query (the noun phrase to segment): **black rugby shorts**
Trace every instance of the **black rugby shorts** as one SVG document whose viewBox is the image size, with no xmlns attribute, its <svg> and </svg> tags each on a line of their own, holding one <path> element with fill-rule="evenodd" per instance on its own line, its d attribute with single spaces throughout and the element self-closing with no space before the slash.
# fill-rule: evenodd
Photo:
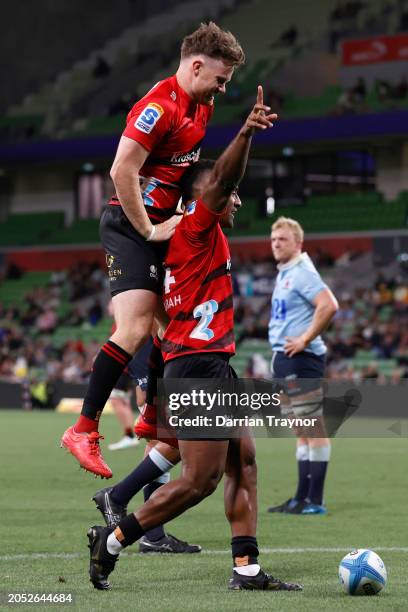
<svg viewBox="0 0 408 612">
<path fill-rule="evenodd" d="M 165 363 L 163 379 L 169 378 L 174 379 L 180 378 L 195 379 L 205 378 L 208 379 L 226 379 L 237 378 L 236 372 L 229 364 L 230 355 L 226 353 L 221 353 L 214 352 L 210 353 L 201 353 L 191 354 L 175 358 Z M 229 427 L 220 428 L 220 433 L 216 432 L 216 436 L 193 438 L 190 432 L 187 436 L 185 430 L 175 427 L 175 434 L 178 439 L 191 441 L 198 440 L 203 441 L 207 440 L 212 441 L 227 441 L 231 436 Z"/>
<path fill-rule="evenodd" d="M 175 358 L 165 363 L 164 372 L 164 378 L 217 378 L 222 379 L 237 378 L 235 371 L 229 364 L 230 355 L 226 353 L 219 353 L 213 352 L 211 353 L 201 353 L 191 354 Z"/>
<path fill-rule="evenodd" d="M 127 218 L 121 206 L 115 205 L 107 205 L 103 211 L 100 222 L 100 236 L 102 245 L 105 251 L 107 268 L 111 294 L 113 296 L 125 291 L 136 289 L 142 289 L 149 290 L 159 295 L 162 295 L 163 277 L 163 263 L 167 249 L 168 242 L 148 242 L 136 231 Z"/>
</svg>

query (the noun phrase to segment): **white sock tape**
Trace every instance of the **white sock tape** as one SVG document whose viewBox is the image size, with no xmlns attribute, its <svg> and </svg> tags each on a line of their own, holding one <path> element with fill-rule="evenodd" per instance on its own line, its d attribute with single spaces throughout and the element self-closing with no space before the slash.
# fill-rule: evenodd
<svg viewBox="0 0 408 612">
<path fill-rule="evenodd" d="M 305 444 L 301 444 L 303 445 L 298 445 L 296 449 L 296 459 L 299 461 L 305 461 L 309 460 L 309 445 Z"/>
<path fill-rule="evenodd" d="M 318 447 L 309 446 L 309 461 L 327 462 L 330 460 L 331 452 L 331 447 L 330 443 L 324 446 L 316 446 Z"/>
<path fill-rule="evenodd" d="M 148 455 L 153 462 L 158 468 L 162 470 L 163 473 L 168 471 L 169 470 L 174 467 L 174 464 L 173 464 L 169 461 L 158 451 L 154 448 L 149 452 L 149 454 Z"/>
</svg>

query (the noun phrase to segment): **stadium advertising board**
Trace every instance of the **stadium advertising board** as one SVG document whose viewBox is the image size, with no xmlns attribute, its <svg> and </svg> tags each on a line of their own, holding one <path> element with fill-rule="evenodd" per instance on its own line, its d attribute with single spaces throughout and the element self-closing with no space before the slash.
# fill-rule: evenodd
<svg viewBox="0 0 408 612">
<path fill-rule="evenodd" d="M 408 34 L 399 34 L 394 36 L 379 36 L 361 39 L 346 40 L 342 42 L 342 66 L 354 66 L 386 62 L 403 61 L 407 61 L 408 57 Z"/>
</svg>

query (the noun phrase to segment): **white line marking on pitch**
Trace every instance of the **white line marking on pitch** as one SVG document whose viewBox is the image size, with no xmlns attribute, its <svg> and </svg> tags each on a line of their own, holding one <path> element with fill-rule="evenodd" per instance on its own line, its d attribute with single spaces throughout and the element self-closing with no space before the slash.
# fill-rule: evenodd
<svg viewBox="0 0 408 612">
<path fill-rule="evenodd" d="M 269 554 L 275 553 L 282 554 L 324 553 L 345 552 L 353 550 L 353 546 L 347 547 L 323 547 L 289 548 L 261 548 L 260 553 Z M 0 555 L 0 561 L 9 561 L 29 559 L 31 560 L 40 559 L 60 559 L 67 560 L 87 556 L 82 553 L 28 553 L 26 554 Z M 389 552 L 408 552 L 408 547 L 389 547 L 375 546 L 371 548 L 376 551 Z M 216 555 L 222 555 L 231 554 L 229 550 L 211 550 L 202 550 L 201 554 Z M 125 555 L 129 554 L 126 551 Z"/>
</svg>

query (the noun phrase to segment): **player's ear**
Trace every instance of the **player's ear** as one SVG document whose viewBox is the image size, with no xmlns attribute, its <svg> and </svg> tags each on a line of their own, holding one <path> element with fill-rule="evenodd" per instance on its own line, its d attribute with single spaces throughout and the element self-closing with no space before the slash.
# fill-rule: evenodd
<svg viewBox="0 0 408 612">
<path fill-rule="evenodd" d="M 198 76 L 199 72 L 200 72 L 203 66 L 203 61 L 200 59 L 195 59 L 193 62 L 192 67 L 194 76 Z"/>
</svg>

